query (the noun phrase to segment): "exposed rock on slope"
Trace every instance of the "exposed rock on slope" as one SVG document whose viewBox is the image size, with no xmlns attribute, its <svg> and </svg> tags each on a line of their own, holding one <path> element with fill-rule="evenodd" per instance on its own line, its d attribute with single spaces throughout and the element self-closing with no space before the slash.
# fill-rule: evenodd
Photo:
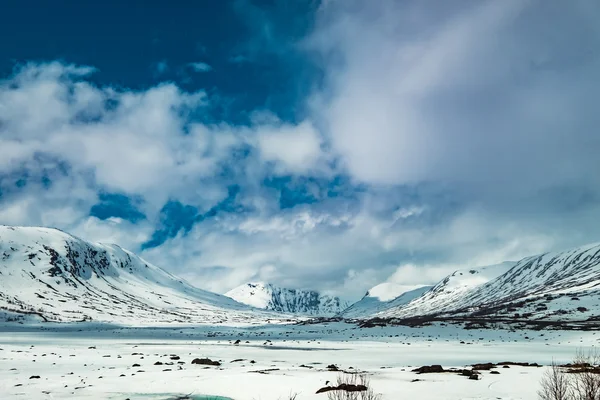
<svg viewBox="0 0 600 400">
<path fill-rule="evenodd" d="M 287 313 L 316 316 L 331 316 L 338 313 L 347 307 L 347 303 L 343 302 L 337 297 L 322 295 L 316 291 L 281 288 L 271 284 L 263 283 L 247 283 L 231 290 L 225 294 L 237 301 L 257 308 Z"/>
<path fill-rule="evenodd" d="M 501 264 L 456 271 L 428 290 L 408 302 L 389 307 L 385 310 L 377 314 L 378 316 L 382 314 L 394 314 L 399 312 L 406 313 L 405 315 L 423 315 L 437 312 L 447 308 L 451 308 L 472 290 L 502 275 L 516 264 L 512 262 L 506 262 Z"/>
<path fill-rule="evenodd" d="M 195 323 L 217 324 L 222 323 L 263 323 L 272 318 L 277 319 L 281 316 L 254 310 L 227 297 L 195 288 L 180 279 L 149 263 L 134 254 L 115 245 L 92 244 L 58 230 L 45 228 L 0 226 L 0 309 L 12 319 L 19 314 L 37 315 L 41 319 L 49 321 L 97 321 L 130 324 Z"/>
<path fill-rule="evenodd" d="M 528 323 L 545 323 L 577 321 L 599 322 L 598 311 L 600 307 L 600 244 L 592 244 L 567 251 L 550 253 L 525 258 L 516 263 L 456 272 L 446 278 L 433 288 L 408 303 L 393 307 L 363 318 L 406 319 L 424 317 L 433 317 L 439 320 L 448 319 L 460 319 L 474 321 L 520 321 Z"/>
</svg>

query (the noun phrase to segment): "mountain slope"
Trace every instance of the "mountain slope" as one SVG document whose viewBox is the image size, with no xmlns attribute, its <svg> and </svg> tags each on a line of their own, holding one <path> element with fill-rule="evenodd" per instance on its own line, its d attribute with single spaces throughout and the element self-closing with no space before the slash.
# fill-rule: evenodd
<svg viewBox="0 0 600 400">
<path fill-rule="evenodd" d="M 408 303 L 419 297 L 432 288 L 432 286 L 426 286 L 420 287 L 404 292 L 395 287 L 395 284 L 383 283 L 369 290 L 362 299 L 342 311 L 338 316 L 351 319 L 358 318 L 368 317 L 391 308 L 398 307 Z"/>
<path fill-rule="evenodd" d="M 14 227 L 0 226 L 0 309 L 10 313 L 35 314 L 44 320 L 53 321 L 96 321 L 131 324 L 194 323 L 259 323 L 278 316 L 253 310 L 227 297 L 198 289 L 116 245 L 92 244 L 55 229 L 26 227 Z"/>
<path fill-rule="evenodd" d="M 263 283 L 247 283 L 231 290 L 225 294 L 237 301 L 257 308 L 287 313 L 316 316 L 331 316 L 338 313 L 348 305 L 337 297 L 322 295 L 315 291 L 281 288 L 271 284 Z"/>
<path fill-rule="evenodd" d="M 405 304 L 399 304 L 398 307 L 389 307 L 389 313 L 395 313 L 402 309 L 402 314 L 411 315 L 422 315 L 440 311 L 448 307 L 452 307 L 468 293 L 475 288 L 492 280 L 503 274 L 516 264 L 509 261 L 501 264 L 462 270 L 458 270 L 445 278 L 422 295 Z"/>
<path fill-rule="evenodd" d="M 600 306 L 600 244 L 593 244 L 562 252 L 548 253 L 523 259 L 511 266 L 494 278 L 471 285 L 456 285 L 452 281 L 456 273 L 448 277 L 431 290 L 408 304 L 386 310 L 375 315 L 382 318 L 407 318 L 426 315 L 434 315 L 438 317 L 455 316 L 500 319 L 512 318 L 517 319 L 559 321 L 595 319 Z"/>
</svg>

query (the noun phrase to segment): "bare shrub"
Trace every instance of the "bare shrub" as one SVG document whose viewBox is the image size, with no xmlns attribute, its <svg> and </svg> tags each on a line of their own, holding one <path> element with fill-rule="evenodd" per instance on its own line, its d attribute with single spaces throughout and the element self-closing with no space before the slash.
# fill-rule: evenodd
<svg viewBox="0 0 600 400">
<path fill-rule="evenodd" d="M 600 362 L 600 355 L 597 350 L 593 349 L 586 353 L 580 349 L 577 352 L 573 362 L 573 368 L 571 371 L 571 386 L 572 398 L 575 400 L 600 400 L 600 375 L 597 367 Z"/>
<path fill-rule="evenodd" d="M 335 386 L 346 385 L 360 386 L 361 385 L 365 386 L 368 390 L 358 391 L 335 390 L 327 392 L 328 400 L 381 400 L 381 394 L 376 394 L 370 386 L 370 378 L 365 374 L 339 374 Z"/>
<path fill-rule="evenodd" d="M 541 388 L 538 392 L 538 397 L 542 400 L 600 400 L 600 354 L 597 350 L 593 349 L 587 352 L 581 349 L 576 352 L 572 364 L 562 367 L 553 363 L 550 369 L 545 372 L 541 382 Z"/>
<path fill-rule="evenodd" d="M 551 368 L 544 373 L 541 383 L 541 388 L 538 392 L 538 397 L 542 400 L 571 400 L 571 389 L 568 375 L 553 361 Z"/>
</svg>

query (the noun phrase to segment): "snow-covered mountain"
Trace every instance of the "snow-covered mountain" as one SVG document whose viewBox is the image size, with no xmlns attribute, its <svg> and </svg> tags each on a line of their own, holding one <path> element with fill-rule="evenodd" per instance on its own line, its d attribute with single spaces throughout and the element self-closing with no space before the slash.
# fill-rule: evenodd
<svg viewBox="0 0 600 400">
<path fill-rule="evenodd" d="M 382 312 L 388 309 L 406 304 L 419 297 L 433 287 L 431 286 L 424 286 L 413 289 L 406 292 L 398 288 L 398 285 L 391 283 L 382 283 L 369 290 L 362 299 L 347 308 L 338 314 L 339 317 L 348 318 L 352 319 L 357 318 L 370 317 L 377 313 Z"/>
<path fill-rule="evenodd" d="M 456 271 L 428 290 L 424 292 L 419 296 L 414 298 L 410 301 L 402 304 L 398 304 L 398 307 L 392 306 L 381 312 L 389 311 L 391 313 L 395 313 L 400 308 L 408 314 L 420 315 L 434 313 L 447 307 L 451 307 L 467 293 L 471 290 L 492 280 L 503 274 L 516 264 L 513 262 L 506 262 L 501 264 Z"/>
<path fill-rule="evenodd" d="M 384 283 L 376 286 L 367 292 L 363 298 L 346 309 L 339 316 L 346 318 L 366 318 L 395 315 L 406 310 L 416 310 L 415 315 L 429 314 L 445 304 L 451 304 L 469 290 L 493 279 L 509 270 L 516 263 L 507 262 L 497 265 L 455 271 L 434 286 L 423 286 L 407 291 L 398 290 L 403 286 L 390 283 Z"/>
<path fill-rule="evenodd" d="M 275 314 L 254 310 L 227 297 L 195 288 L 180 279 L 149 263 L 134 254 L 115 245 L 93 244 L 58 230 L 46 228 L 0 226 L 0 310 L 5 315 L 30 315 L 48 321 L 97 321 L 128 324 L 153 324 L 174 323 L 214 324 L 223 323 L 234 324 L 263 323 L 284 318 Z"/>
<path fill-rule="evenodd" d="M 399 319 L 426 316 L 434 316 L 440 319 L 456 317 L 464 317 L 473 319 L 545 321 L 570 321 L 599 320 L 598 313 L 600 309 L 600 244 L 592 244 L 562 252 L 549 253 L 525 258 L 515 263 L 506 263 L 494 266 L 456 272 L 446 278 L 431 289 L 409 302 L 369 315 L 361 315 L 362 318 L 394 318 Z"/>
<path fill-rule="evenodd" d="M 225 294 L 238 302 L 262 309 L 302 315 L 321 316 L 331 316 L 338 313 L 347 307 L 347 303 L 342 301 L 337 297 L 322 295 L 318 291 L 281 288 L 271 284 L 265 283 L 247 283 L 231 290 Z"/>
</svg>

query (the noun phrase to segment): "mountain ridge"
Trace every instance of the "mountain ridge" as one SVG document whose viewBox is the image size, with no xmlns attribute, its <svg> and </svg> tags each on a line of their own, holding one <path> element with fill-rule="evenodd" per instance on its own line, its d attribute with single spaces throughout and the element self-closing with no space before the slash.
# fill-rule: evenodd
<svg viewBox="0 0 600 400">
<path fill-rule="evenodd" d="M 335 297 L 308 290 L 280 288 L 272 284 L 257 282 L 242 285 L 222 295 L 199 289 L 117 245 L 91 243 L 59 230 L 49 228 L 0 226 L 0 318 L 6 320 L 29 316 L 46 321 L 63 322 L 93 321 L 135 325 L 157 325 L 175 323 L 202 324 L 262 324 L 299 321 L 303 317 L 332 317 L 351 320 L 453 320 L 539 321 L 600 321 L 596 311 L 600 309 L 600 243 L 595 243 L 560 252 L 550 252 L 496 265 L 455 271 L 433 286 L 423 286 L 396 295 L 397 288 L 387 285 L 377 285 L 359 301 L 350 305 Z"/>
<path fill-rule="evenodd" d="M 505 263 L 494 266 L 455 271 L 429 290 L 407 303 L 385 309 L 370 315 L 357 315 L 357 319 L 373 319 L 390 320 L 399 322 L 419 320 L 424 321 L 459 321 L 485 323 L 485 321 L 498 321 L 543 326 L 557 326 L 576 323 L 592 325 L 600 321 L 597 314 L 600 309 L 600 243 L 594 243 L 564 251 L 550 252 L 524 258 L 516 262 Z"/>
<path fill-rule="evenodd" d="M 117 245 L 91 243 L 64 232 L 52 228 L 0 226 L 0 309 L 7 313 L 37 315 L 43 320 L 60 322 L 93 321 L 130 324 L 194 323 L 204 324 L 237 323 L 241 324 L 265 322 L 271 320 L 287 319 L 276 314 L 252 309 L 225 296 L 199 289 Z"/>
<path fill-rule="evenodd" d="M 296 289 L 283 288 L 269 283 L 261 282 L 250 282 L 239 286 L 227 292 L 226 295 L 237 301 L 257 308 L 279 312 L 302 315 L 319 316 L 333 316 L 346 308 L 349 305 L 335 296 L 324 295 L 314 290 Z"/>
<path fill-rule="evenodd" d="M 336 315 L 339 317 L 344 318 L 359 318 L 375 314 L 396 306 L 406 304 L 434 287 L 432 286 L 422 286 L 403 292 L 389 300 L 383 301 L 376 296 L 372 295 L 373 289 L 377 288 L 382 285 L 380 284 L 371 289 L 358 301 L 352 304 Z"/>
</svg>

